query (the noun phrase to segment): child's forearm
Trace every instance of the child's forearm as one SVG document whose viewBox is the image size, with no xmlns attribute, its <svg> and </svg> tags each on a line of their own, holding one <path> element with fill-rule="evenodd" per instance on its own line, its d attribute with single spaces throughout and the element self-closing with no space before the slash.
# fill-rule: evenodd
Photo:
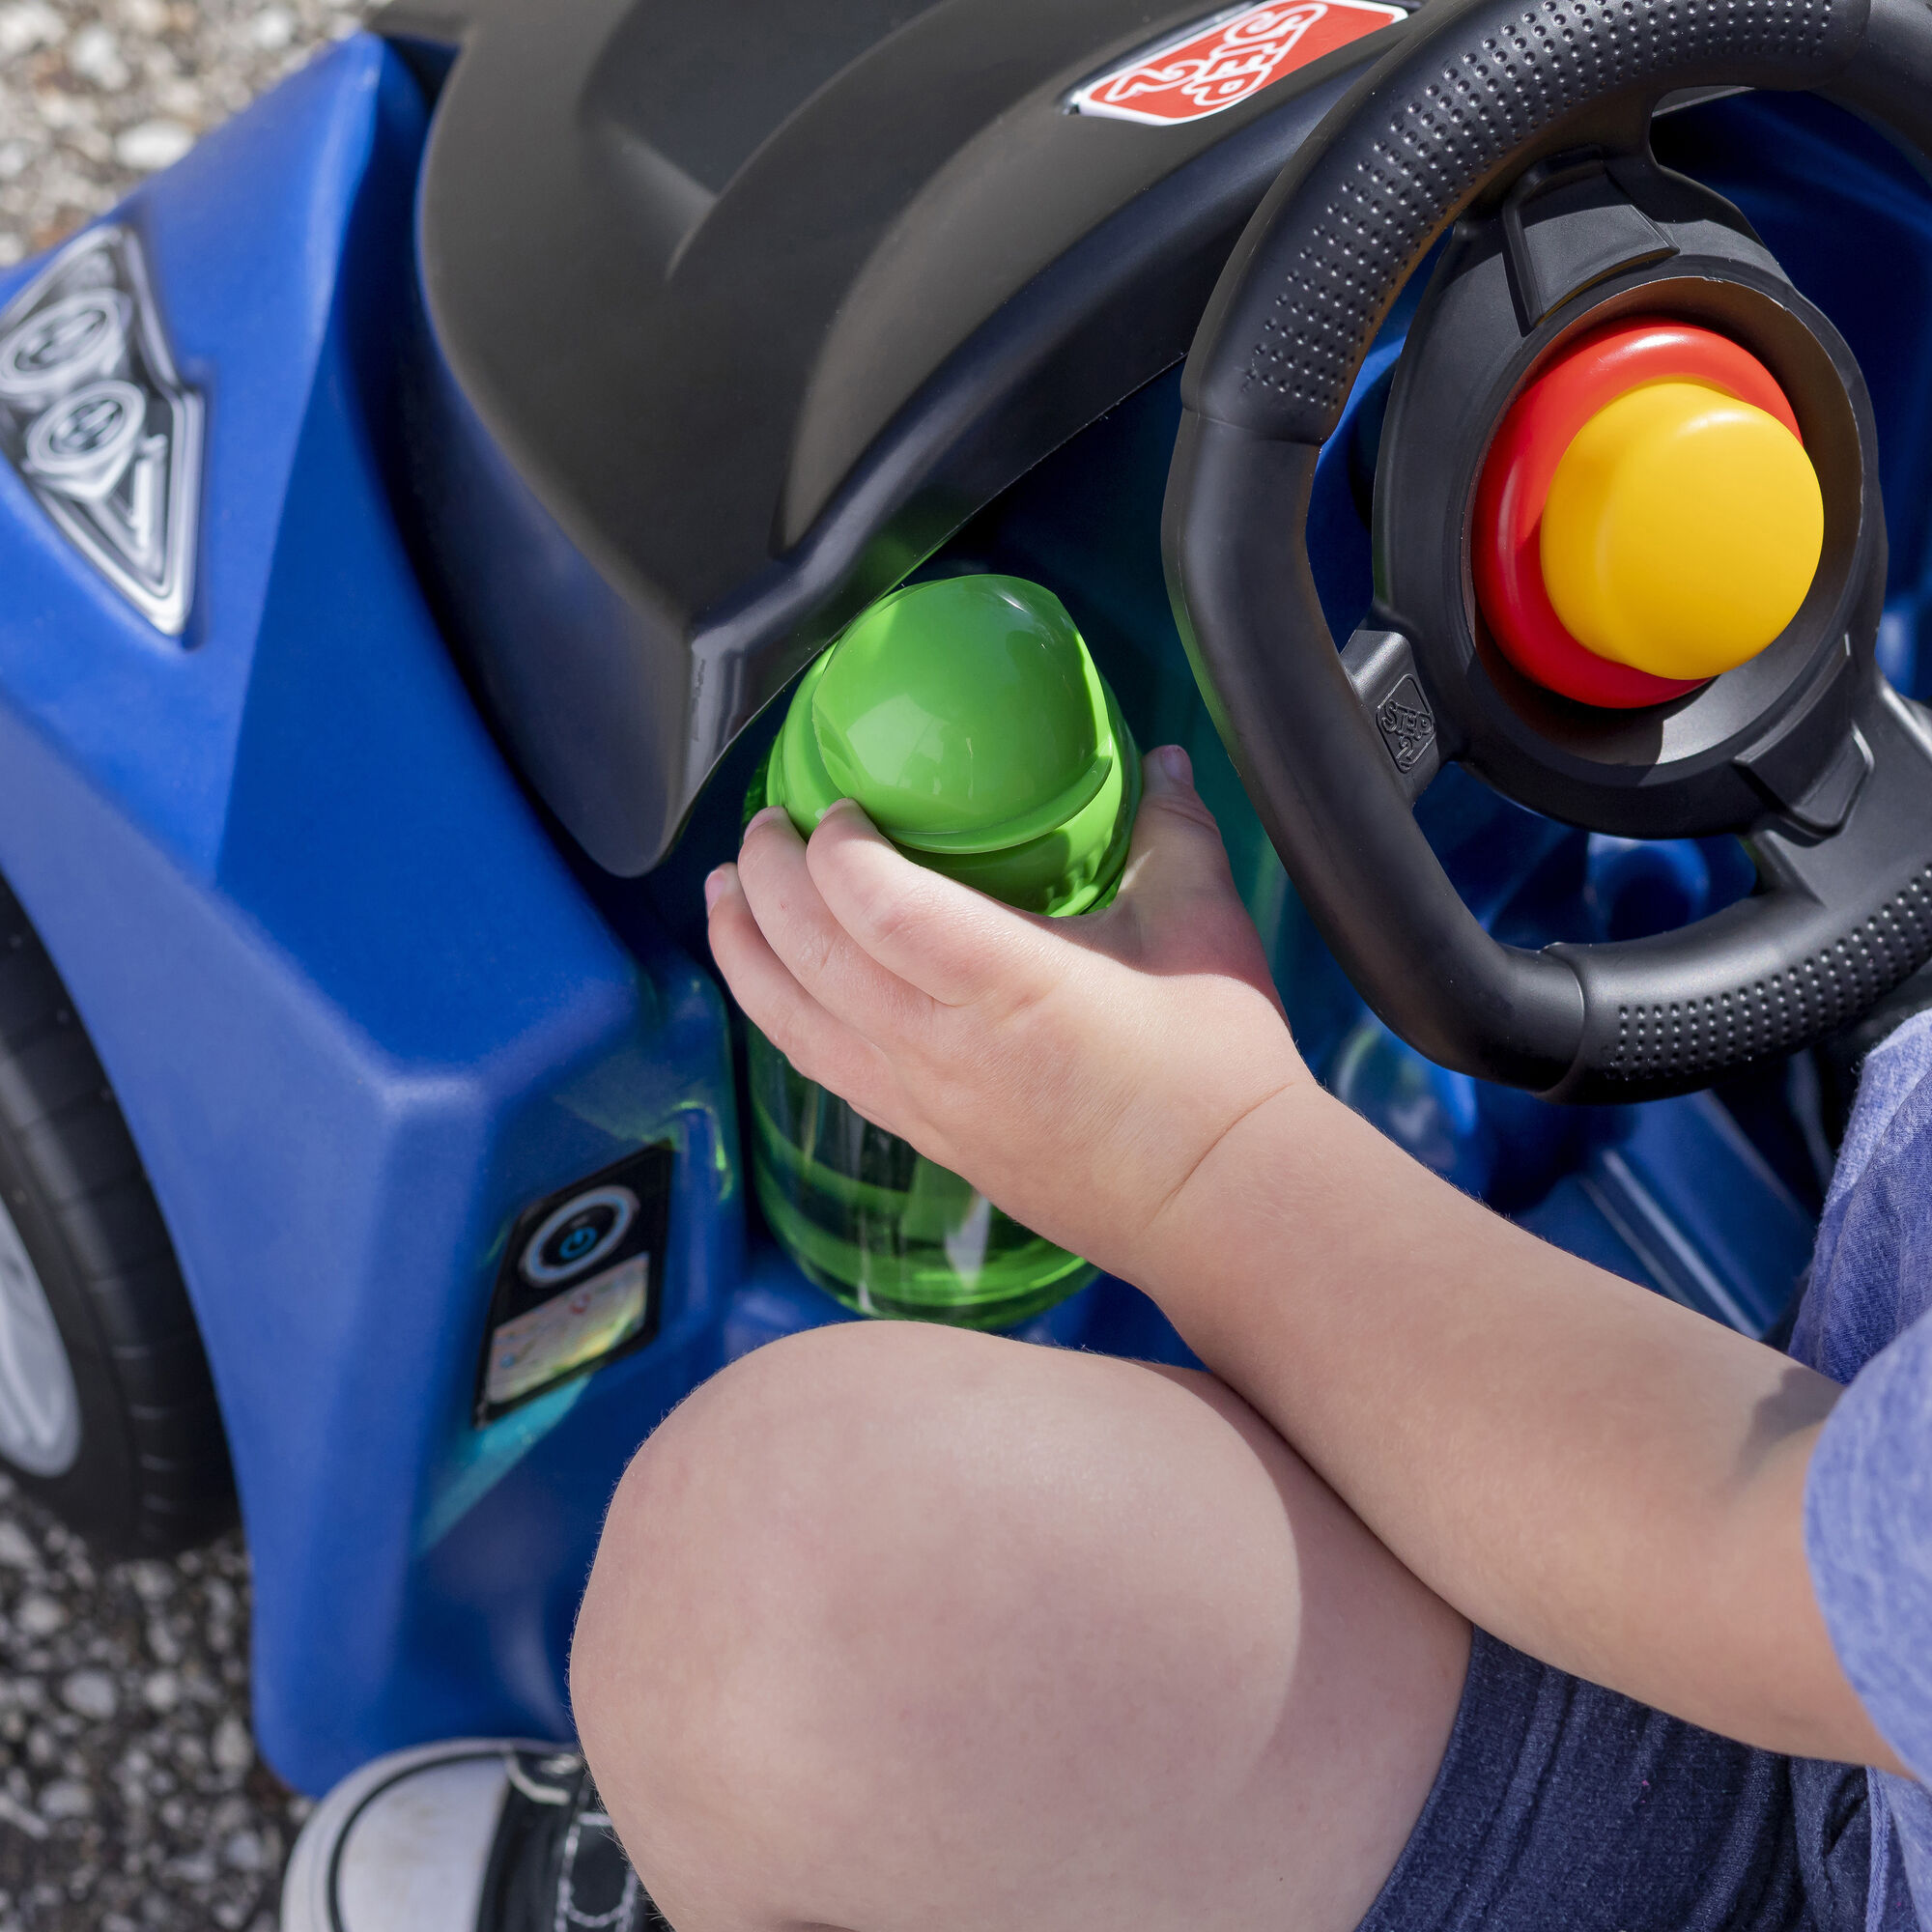
<svg viewBox="0 0 1932 1932">
<path fill-rule="evenodd" d="M 1157 1223 L 1144 1281 L 1204 1360 L 1260 1409 L 1417 1575 L 1483 1628 L 1549 1662 L 1723 1733 L 1780 1751 L 1891 1764 L 1835 1662 L 1809 1582 L 1801 1534 L 1804 1469 L 1835 1385 L 1777 1353 L 1544 1244 L 1431 1177 L 1329 1096 L 1304 1086 L 1248 1118 L 1203 1163 Z"/>
</svg>

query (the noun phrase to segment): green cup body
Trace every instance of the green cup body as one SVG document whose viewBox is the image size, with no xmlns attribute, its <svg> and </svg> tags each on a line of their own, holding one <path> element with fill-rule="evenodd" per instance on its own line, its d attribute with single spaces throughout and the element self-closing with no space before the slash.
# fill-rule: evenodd
<svg viewBox="0 0 1932 1932">
<path fill-rule="evenodd" d="M 1005 1329 L 1030 1321 L 1093 1280 L 1092 1265 L 1013 1222 L 966 1180 L 920 1154 L 910 1144 L 867 1122 L 840 1098 L 802 1074 L 753 1027 L 748 1038 L 754 1184 L 767 1223 L 806 1274 L 849 1308 L 870 1317 L 923 1320 L 982 1329 Z"/>
<path fill-rule="evenodd" d="M 1111 900 L 1122 873 L 1141 789 L 1140 760 L 1126 724 L 1065 610 L 1049 591 L 1013 578 L 979 578 L 915 585 L 874 605 L 808 672 L 747 802 L 747 814 L 779 804 L 806 836 L 838 798 L 855 797 L 906 856 L 1021 909 L 1060 916 L 1096 910 Z M 803 1076 L 754 1029 L 748 1029 L 754 1187 L 772 1231 L 808 1275 L 857 1313 L 997 1330 L 1028 1321 L 1086 1285 L 1097 1270 L 1003 1214 L 984 1195 Z M 1017 728 L 1003 733 L 1000 705 L 1017 716 Z"/>
</svg>

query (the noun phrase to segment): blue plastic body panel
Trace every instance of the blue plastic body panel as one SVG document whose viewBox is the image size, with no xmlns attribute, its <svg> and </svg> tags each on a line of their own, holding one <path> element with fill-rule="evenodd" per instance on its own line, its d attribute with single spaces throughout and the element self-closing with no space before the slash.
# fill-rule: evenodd
<svg viewBox="0 0 1932 1932">
<path fill-rule="evenodd" d="M 365 411 L 375 357 L 408 303 L 406 237 L 424 111 L 412 80 L 376 41 L 358 38 L 295 79 L 131 202 L 184 375 L 208 395 L 210 442 L 200 596 L 183 645 L 153 633 L 85 568 L 4 469 L 0 477 L 0 864 L 47 940 L 120 1095 L 184 1264 L 229 1429 L 257 1581 L 254 1640 L 258 1730 L 271 1763 L 315 1790 L 385 1745 L 448 1730 L 568 1731 L 557 1661 L 610 1488 L 640 1436 L 719 1358 L 721 1293 L 739 1274 L 742 1232 L 725 1015 L 713 983 L 668 942 L 619 944 L 581 892 L 484 730 L 425 608 L 389 514 Z M 520 1206 L 666 1135 L 680 1148 L 662 1331 L 649 1349 L 477 1432 L 469 1419 L 484 1314 L 505 1231 Z"/>
<path fill-rule="evenodd" d="M 568 1733 L 562 1657 L 605 1502 L 630 1453 L 673 1404 L 724 1361 L 778 1335 L 843 1316 L 746 1224 L 729 1012 L 698 952 L 700 874 L 730 848 L 753 742 L 726 766 L 670 862 L 647 881 L 613 883 L 561 853 L 493 743 L 425 604 L 392 508 L 401 473 L 385 461 L 398 341 L 412 323 L 410 209 L 426 111 L 412 79 L 375 40 L 354 38 L 131 200 L 183 376 L 207 396 L 210 439 L 199 594 L 186 638 L 163 640 L 96 578 L 0 465 L 0 863 L 48 943 L 120 1096 L 182 1258 L 230 1432 L 256 1577 L 255 1683 L 262 1747 L 284 1776 L 313 1792 L 378 1750 L 452 1732 Z M 1433 1068 L 1372 1021 L 1305 922 L 1207 724 L 1168 615 L 1155 533 L 1175 408 L 1169 381 L 1098 424 L 969 527 L 948 555 L 1038 574 L 1072 606 L 1145 741 L 1190 744 L 1312 1065 L 1420 1159 L 1574 1250 L 1754 1332 L 1776 1321 L 1809 1247 L 1818 1150 L 1783 1145 L 1736 1095 L 1594 1113 L 1556 1110 Z M 1932 296 L 1932 208 L 1921 184 L 1861 129 L 1808 102 L 1708 108 L 1670 138 L 1746 207 L 1861 355 L 1880 409 L 1895 550 L 1888 663 L 1916 690 L 1921 615 L 1932 582 L 1932 362 L 1920 341 Z M 480 1430 L 470 1408 L 492 1282 L 518 1211 L 649 1141 L 678 1149 L 661 1329 L 649 1346 Z M 1587 837 L 1518 810 L 1452 770 L 1422 803 L 1423 819 L 1473 906 L 1513 938 L 1581 937 L 1672 924 L 1746 888 L 1749 870 L 1725 841 L 1645 847 Z M 1369 544 L 1356 504 L 1378 385 L 1400 347 L 1399 317 L 1323 462 L 1313 536 L 1325 597 L 1343 634 L 1368 598 Z M 1103 1281 L 1028 1330 L 1033 1339 L 1182 1360 L 1173 1330 L 1134 1290 Z M 1804 1124 L 1804 1094 L 1779 1088 L 1759 1113 Z"/>
</svg>

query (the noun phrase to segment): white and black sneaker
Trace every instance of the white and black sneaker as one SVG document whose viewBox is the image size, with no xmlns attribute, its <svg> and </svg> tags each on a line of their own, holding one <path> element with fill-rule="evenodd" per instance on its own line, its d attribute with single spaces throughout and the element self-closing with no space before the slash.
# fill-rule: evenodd
<svg viewBox="0 0 1932 1932">
<path fill-rule="evenodd" d="M 306 1822 L 292 1854 L 283 1890 L 280 1932 L 671 1932 L 628 1863 L 580 1755 L 551 1745 L 465 1739 L 394 1753 L 362 1768 L 332 1790 Z"/>
</svg>

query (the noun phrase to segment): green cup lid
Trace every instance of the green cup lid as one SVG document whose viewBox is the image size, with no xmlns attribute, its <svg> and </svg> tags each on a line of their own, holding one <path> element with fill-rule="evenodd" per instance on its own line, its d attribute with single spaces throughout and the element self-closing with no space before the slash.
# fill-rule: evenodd
<svg viewBox="0 0 1932 1932">
<path fill-rule="evenodd" d="M 1118 881 L 1140 791 L 1139 762 L 1130 736 L 1069 615 L 1053 592 L 1020 578 L 981 575 L 922 582 L 895 591 L 863 613 L 807 674 L 792 701 L 768 769 L 766 793 L 806 836 L 841 797 L 856 800 L 887 837 L 923 862 L 1018 906 L 1056 913 L 1085 910 L 1110 895 Z"/>
</svg>

